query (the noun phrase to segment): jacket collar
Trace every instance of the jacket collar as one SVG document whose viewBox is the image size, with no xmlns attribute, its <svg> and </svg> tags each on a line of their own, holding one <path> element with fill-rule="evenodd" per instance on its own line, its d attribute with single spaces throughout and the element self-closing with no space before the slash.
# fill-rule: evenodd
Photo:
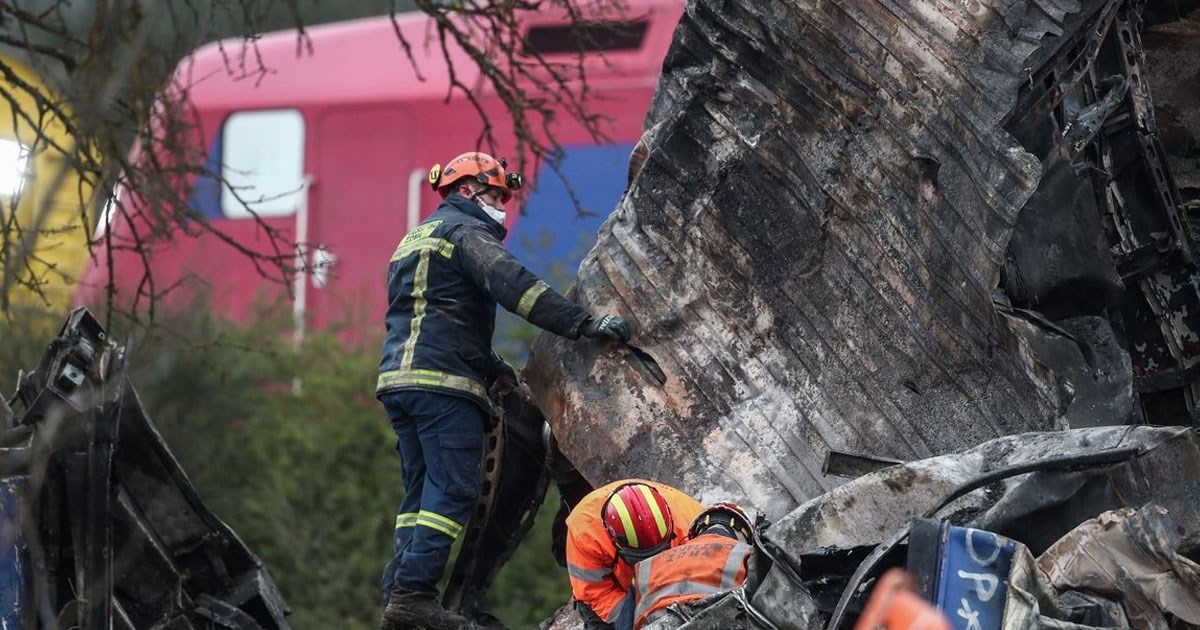
<svg viewBox="0 0 1200 630">
<path fill-rule="evenodd" d="M 498 240 L 503 240 L 507 234 L 507 229 L 493 220 L 474 202 L 456 193 L 452 194 L 443 201 L 443 206 L 448 206 L 467 215 L 479 220 L 496 235 Z"/>
</svg>

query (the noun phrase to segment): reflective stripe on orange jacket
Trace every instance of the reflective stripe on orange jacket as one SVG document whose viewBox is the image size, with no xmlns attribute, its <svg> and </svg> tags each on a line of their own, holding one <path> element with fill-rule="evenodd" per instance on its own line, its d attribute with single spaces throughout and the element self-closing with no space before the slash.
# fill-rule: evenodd
<svg viewBox="0 0 1200 630">
<path fill-rule="evenodd" d="M 689 526 L 703 507 L 686 493 L 661 483 L 637 479 L 625 479 L 608 484 L 590 492 L 576 505 L 566 520 L 567 531 L 566 552 L 567 566 L 573 597 L 588 606 L 604 620 L 612 622 L 618 615 L 632 579 L 633 569 L 626 563 L 618 559 L 615 547 L 603 524 L 601 513 L 604 503 L 616 488 L 627 483 L 644 483 L 656 487 L 670 507 L 674 528 L 673 547 L 685 540 Z"/>
<path fill-rule="evenodd" d="M 635 594 L 634 628 L 639 628 L 663 615 L 669 606 L 698 600 L 715 593 L 731 590 L 741 585 L 746 578 L 747 562 L 754 550 L 748 545 L 728 537 L 716 534 L 705 534 L 636 564 L 633 586 Z"/>
</svg>

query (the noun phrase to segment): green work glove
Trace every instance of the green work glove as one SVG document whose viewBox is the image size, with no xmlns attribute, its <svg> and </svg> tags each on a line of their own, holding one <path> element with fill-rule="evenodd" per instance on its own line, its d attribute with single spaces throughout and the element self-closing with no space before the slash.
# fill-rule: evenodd
<svg viewBox="0 0 1200 630">
<path fill-rule="evenodd" d="M 623 342 L 627 342 L 630 336 L 629 324 L 622 318 L 611 315 L 604 315 L 598 318 L 590 318 L 582 324 L 581 333 L 585 336 L 591 338 L 606 338 L 613 339 Z"/>
</svg>

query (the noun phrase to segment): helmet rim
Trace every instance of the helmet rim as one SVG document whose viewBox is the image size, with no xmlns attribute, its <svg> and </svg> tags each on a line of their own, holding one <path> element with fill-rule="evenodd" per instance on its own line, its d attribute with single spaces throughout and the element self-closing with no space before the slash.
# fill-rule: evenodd
<svg viewBox="0 0 1200 630">
<path fill-rule="evenodd" d="M 695 538 L 704 530 L 713 525 L 722 525 L 735 532 L 740 534 L 748 541 L 752 540 L 755 533 L 753 522 L 743 509 L 738 504 L 728 501 L 719 501 L 704 508 L 693 521 L 688 530 L 688 538 Z"/>
</svg>

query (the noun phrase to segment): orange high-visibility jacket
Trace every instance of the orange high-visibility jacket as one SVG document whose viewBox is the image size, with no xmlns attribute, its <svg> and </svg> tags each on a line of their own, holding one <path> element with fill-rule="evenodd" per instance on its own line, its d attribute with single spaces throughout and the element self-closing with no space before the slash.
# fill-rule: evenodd
<svg viewBox="0 0 1200 630">
<path fill-rule="evenodd" d="M 717 534 L 704 534 L 636 564 L 633 585 L 635 593 L 634 629 L 640 628 L 667 613 L 665 609 L 671 605 L 696 601 L 712 594 L 735 589 L 745 581 L 748 561 L 753 551 L 752 547 L 735 539 Z"/>
<path fill-rule="evenodd" d="M 574 598 L 587 605 L 599 616 L 610 623 L 617 618 L 632 579 L 633 569 L 617 556 L 616 548 L 604 527 L 601 514 L 604 504 L 613 491 L 620 486 L 629 483 L 644 483 L 657 488 L 670 508 L 674 529 L 673 546 L 681 544 L 685 540 L 689 526 L 703 508 L 697 501 L 682 491 L 660 483 L 638 479 L 627 479 L 614 482 L 593 490 L 578 503 L 566 519 L 567 532 L 566 553 L 567 567 Z"/>
</svg>

